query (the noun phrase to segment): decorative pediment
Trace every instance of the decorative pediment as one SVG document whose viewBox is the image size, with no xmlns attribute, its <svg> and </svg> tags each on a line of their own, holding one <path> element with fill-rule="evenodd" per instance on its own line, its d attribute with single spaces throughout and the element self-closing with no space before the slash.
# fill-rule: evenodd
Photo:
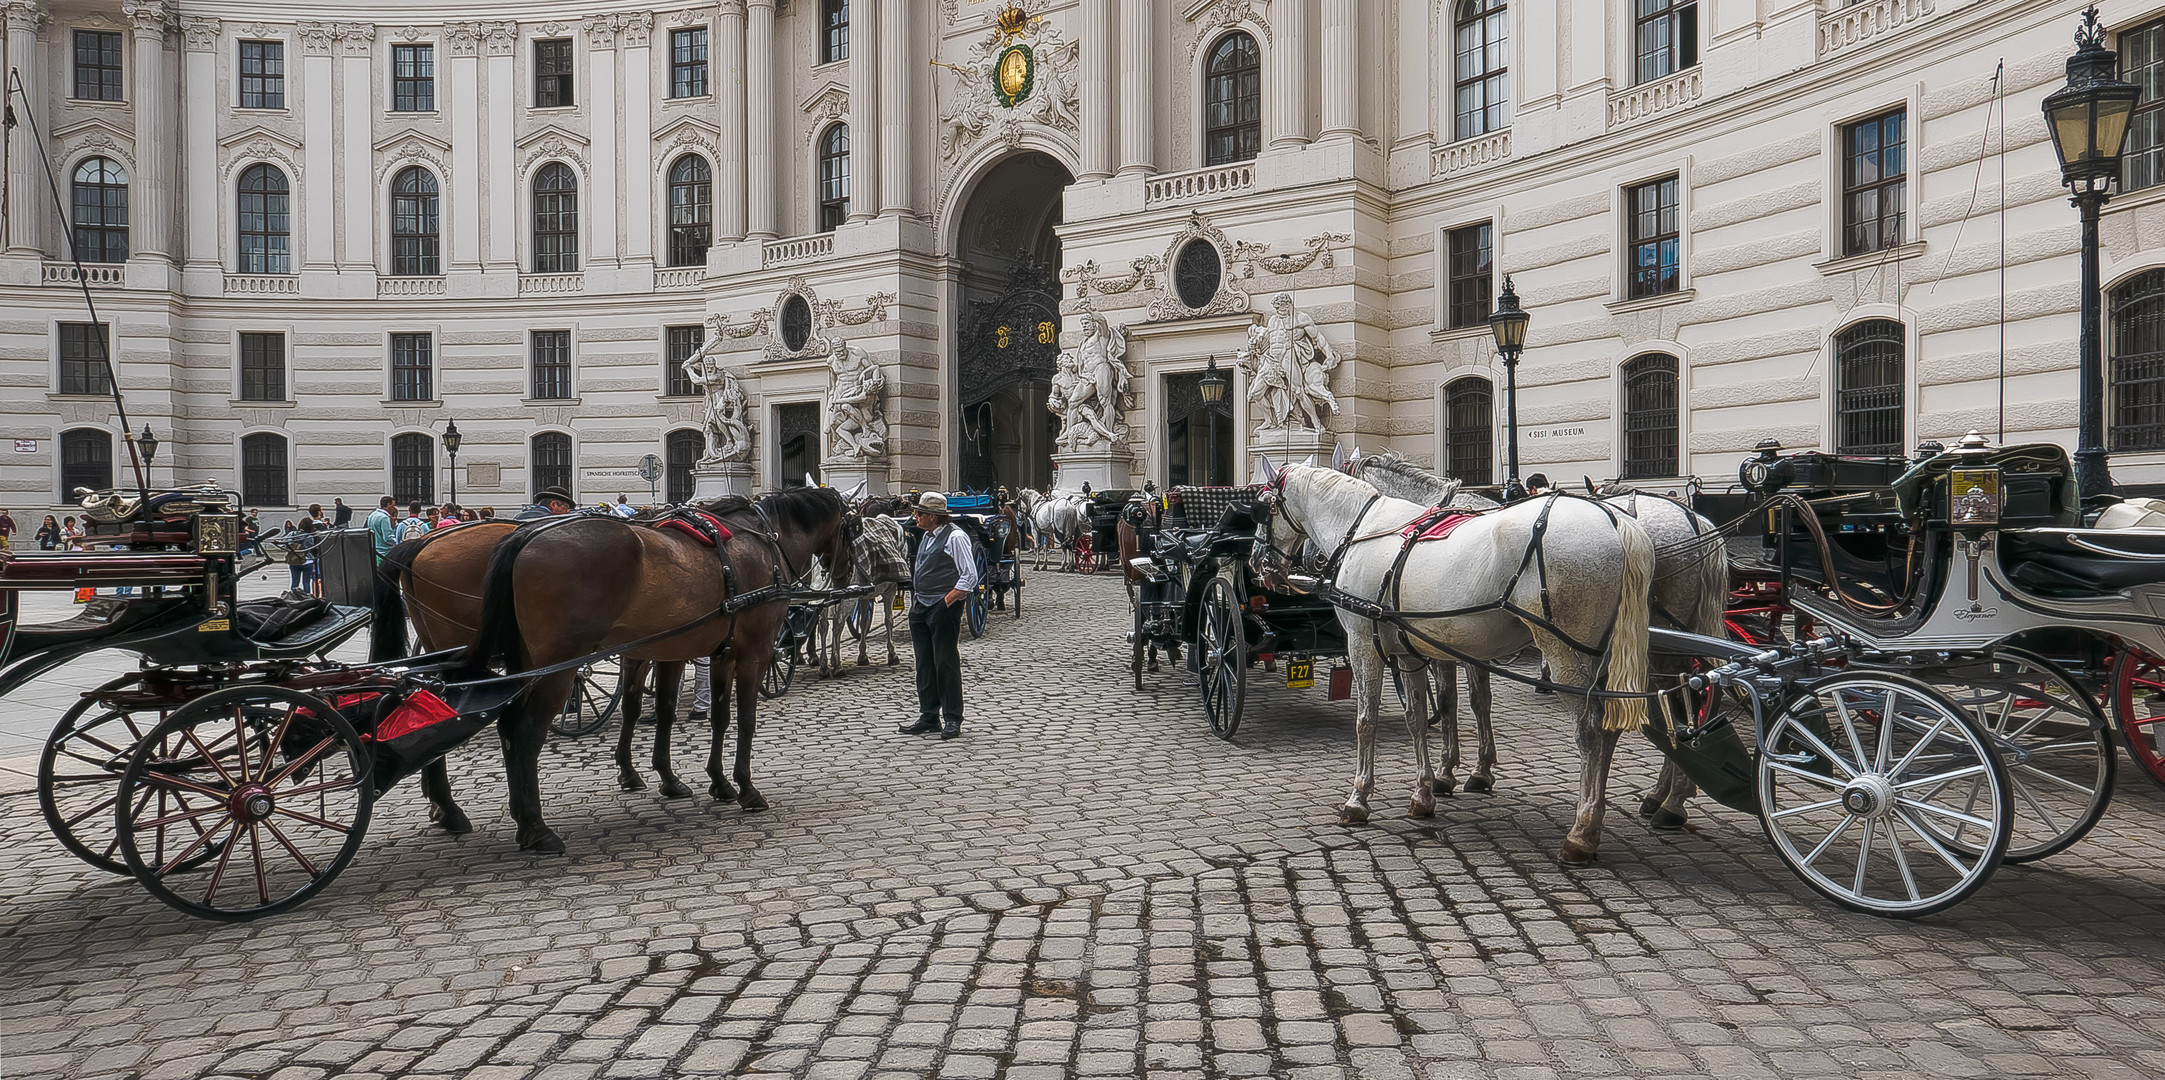
<svg viewBox="0 0 2165 1080">
<path fill-rule="evenodd" d="M 520 158 L 520 174 L 527 173 L 539 161 L 551 158 L 561 158 L 572 162 L 584 173 L 587 162 L 588 141 L 584 136 L 560 127 L 550 125 L 536 130 L 515 143 L 514 148 Z"/>
<path fill-rule="evenodd" d="M 1262 43 L 1268 45 L 1270 38 L 1270 28 L 1259 10 L 1256 0 L 1207 0 L 1187 10 L 1185 14 L 1194 29 L 1188 48 L 1188 55 L 1191 61 L 1205 44 L 1225 31 L 1237 28 L 1251 28 L 1257 31 Z"/>
<path fill-rule="evenodd" d="M 93 117 L 52 131 L 52 142 L 59 148 L 61 161 L 69 161 L 85 151 L 105 152 L 126 159 L 132 164 L 135 141 L 133 132 L 102 117 Z"/>
<path fill-rule="evenodd" d="M 453 158 L 450 144 L 428 134 L 417 131 L 407 131 L 392 135 L 378 142 L 374 147 L 381 163 L 378 175 L 388 175 L 409 164 L 420 164 L 430 169 L 441 182 L 448 176 L 448 162 Z"/>
<path fill-rule="evenodd" d="M 693 148 L 704 151 L 712 163 L 719 158 L 720 132 L 717 127 L 695 116 L 687 115 L 665 126 L 656 132 L 653 141 L 661 161 L 672 160 L 682 149 Z"/>
<path fill-rule="evenodd" d="M 828 81 L 800 103 L 800 110 L 806 114 L 831 119 L 839 119 L 846 114 L 848 107 L 848 92 L 846 86 L 840 82 Z"/>
<path fill-rule="evenodd" d="M 258 161 L 270 161 L 283 170 L 291 181 L 297 179 L 300 172 L 298 164 L 302 156 L 302 147 L 298 141 L 268 127 L 252 126 L 219 139 L 224 162 L 223 171 L 228 177 L 242 164 Z"/>
</svg>

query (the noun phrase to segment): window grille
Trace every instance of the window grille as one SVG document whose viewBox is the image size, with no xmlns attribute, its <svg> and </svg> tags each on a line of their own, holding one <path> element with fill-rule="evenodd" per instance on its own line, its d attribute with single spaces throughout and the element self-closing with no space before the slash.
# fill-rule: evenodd
<svg viewBox="0 0 2165 1080">
<path fill-rule="evenodd" d="M 700 391 L 683 369 L 685 362 L 698 353 L 704 343 L 703 339 L 704 327 L 699 325 L 668 326 L 665 331 L 665 361 L 663 391 L 666 396 L 697 396 Z"/>
<path fill-rule="evenodd" d="M 1695 0 L 1636 0 L 1635 39 L 1635 83 L 1641 84 L 1658 80 L 1698 65 L 1698 20 Z"/>
<path fill-rule="evenodd" d="M 279 110 L 285 108 L 283 85 L 283 41 L 240 41 L 239 46 L 239 107 L 245 109 L 262 109 Z"/>
<path fill-rule="evenodd" d="M 77 429 L 63 432 L 60 437 L 61 461 L 61 502 L 73 504 L 76 500 L 75 492 L 79 487 L 101 492 L 113 488 L 113 442 L 110 433 L 96 429 Z"/>
<path fill-rule="evenodd" d="M 1870 320 L 1845 329 L 1836 336 L 1837 406 L 1837 454 L 1867 456 L 1894 456 L 1904 454 L 1903 398 L 1905 375 L 1904 331 L 1902 323 L 1886 320 Z"/>
<path fill-rule="evenodd" d="M 285 175 L 270 164 L 258 163 L 242 171 L 238 187 L 238 237 L 236 271 L 243 274 L 285 274 L 291 272 L 290 219 L 290 192 Z"/>
<path fill-rule="evenodd" d="M 535 107 L 540 108 L 568 107 L 576 104 L 574 80 L 574 47 L 571 38 L 537 40 L 534 44 L 535 74 Z"/>
<path fill-rule="evenodd" d="M 695 494 L 695 481 L 694 468 L 705 451 L 704 433 L 698 430 L 685 429 L 671 432 L 666 439 L 666 483 L 665 498 L 671 503 L 679 504 L 689 502 Z"/>
<path fill-rule="evenodd" d="M 112 387 L 108 366 L 110 341 L 109 324 L 63 323 L 59 325 L 59 393 L 69 395 L 111 395 Z"/>
<path fill-rule="evenodd" d="M 439 195 L 436 177 L 421 166 L 408 166 L 393 181 L 392 212 L 392 276 L 436 276 L 442 273 L 440 246 Z"/>
<path fill-rule="evenodd" d="M 1856 255 L 1898 246 L 1902 243 L 1902 225 L 1906 192 L 1906 151 L 1905 124 L 1906 110 L 1900 109 L 1844 127 L 1843 254 Z"/>
<path fill-rule="evenodd" d="M 818 232 L 831 232 L 848 218 L 851 192 L 849 148 L 849 135 L 846 125 L 836 124 L 828 129 L 822 140 L 819 162 L 819 191 Z"/>
<path fill-rule="evenodd" d="M 392 441 L 393 472 L 391 494 L 401 507 L 416 502 L 434 504 L 435 454 L 435 440 L 427 434 L 410 433 L 395 436 Z"/>
<path fill-rule="evenodd" d="M 1448 234 L 1448 291 L 1449 306 L 1448 325 L 1453 328 L 1483 325 L 1489 316 L 1493 284 L 1491 223 L 1484 222 L 1451 230 Z"/>
<path fill-rule="evenodd" d="M 850 55 L 850 37 L 849 6 L 847 0 L 822 0 L 820 32 L 820 63 L 830 63 L 845 59 Z"/>
<path fill-rule="evenodd" d="M 712 240 L 712 185 L 711 170 L 704 158 L 694 154 L 684 154 L 671 167 L 669 179 L 670 220 L 669 237 L 669 266 L 704 266 Z"/>
<path fill-rule="evenodd" d="M 396 401 L 434 401 L 433 376 L 433 337 L 426 333 L 400 333 L 391 335 L 392 371 L 392 399 Z"/>
<path fill-rule="evenodd" d="M 1677 358 L 1661 354 L 1651 354 L 1630 360 L 1624 367 L 1624 455 L 1622 476 L 1627 479 L 1677 476 L 1680 472 L 1679 373 Z"/>
<path fill-rule="evenodd" d="M 1220 40 L 1213 48 L 1206 66 L 1205 143 L 1206 165 L 1221 165 L 1255 158 L 1261 149 L 1261 55 L 1253 36 L 1237 31 Z"/>
<path fill-rule="evenodd" d="M 124 101 L 123 76 L 123 46 L 122 33 L 115 31 L 76 30 L 73 35 L 74 55 L 74 99 L 91 101 Z"/>
<path fill-rule="evenodd" d="M 671 35 L 671 98 L 683 98 L 703 96 L 708 93 L 708 30 L 704 26 L 672 30 Z"/>
<path fill-rule="evenodd" d="M 2110 427 L 2107 443 L 2112 451 L 2141 451 L 2165 449 L 2165 270 L 2149 270 L 2110 291 L 2110 353 L 2107 369 Z"/>
<path fill-rule="evenodd" d="M 1638 298 L 1676 292 L 1680 286 L 1679 178 L 1671 176 L 1626 189 L 1626 208 L 1628 219 L 1630 256 L 1628 298 Z"/>
<path fill-rule="evenodd" d="M 245 436 L 242 441 L 242 499 L 245 504 L 256 506 L 292 506 L 289 494 L 288 475 L 288 443 L 283 437 L 268 432 Z"/>
<path fill-rule="evenodd" d="M 283 333 L 265 332 L 247 332 L 240 335 L 240 398 L 247 401 L 287 401 L 285 370 L 285 339 Z"/>
<path fill-rule="evenodd" d="M 533 464 L 533 492 L 538 492 L 549 487 L 559 487 L 568 492 L 574 492 L 572 440 L 568 434 L 557 432 L 546 432 L 535 435 L 531 443 Z"/>
<path fill-rule="evenodd" d="M 577 180 L 569 165 L 552 161 L 537 172 L 533 200 L 534 271 L 538 273 L 569 273 L 579 269 Z"/>
<path fill-rule="evenodd" d="M 572 397 L 572 365 L 569 330 L 534 331 L 531 338 L 532 350 L 532 396 L 537 399 L 567 399 Z"/>
<path fill-rule="evenodd" d="M 1470 487 L 1494 484 L 1494 454 L 1495 430 L 1492 386 L 1485 378 L 1467 377 L 1452 381 L 1446 388 L 1446 471 Z"/>
</svg>

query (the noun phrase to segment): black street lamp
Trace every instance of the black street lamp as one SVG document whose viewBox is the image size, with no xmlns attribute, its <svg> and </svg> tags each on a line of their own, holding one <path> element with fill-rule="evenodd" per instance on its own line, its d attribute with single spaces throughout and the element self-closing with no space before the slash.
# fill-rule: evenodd
<svg viewBox="0 0 2165 1080">
<path fill-rule="evenodd" d="M 462 441 L 462 437 L 453 420 L 447 420 L 447 426 L 443 434 L 443 444 L 450 458 L 450 495 L 449 503 L 457 505 L 456 488 L 457 477 L 456 466 L 456 456 Z"/>
<path fill-rule="evenodd" d="M 1530 314 L 1522 309 L 1511 280 L 1507 275 L 1493 312 L 1487 318 L 1505 368 L 1507 380 L 1507 480 L 1504 491 L 1507 500 L 1524 497 L 1525 491 L 1520 481 L 1515 371 L 1525 343 Z"/>
<path fill-rule="evenodd" d="M 147 422 L 141 434 L 136 439 L 142 458 L 142 485 L 147 488 L 149 484 L 148 476 L 158 450 L 159 442 Z"/>
<path fill-rule="evenodd" d="M 2066 62 L 2067 84 L 2044 99 L 2043 109 L 2061 166 L 2063 182 L 2080 214 L 2082 231 L 2080 281 L 2079 384 L 2078 444 L 2075 461 L 2078 488 L 2083 499 L 2109 493 L 2112 487 L 2104 438 L 2104 379 L 2102 350 L 2099 215 L 2120 175 L 2120 158 L 2130 119 L 2140 94 L 2139 87 L 2114 78 L 2117 54 L 2106 46 L 2096 7 L 2091 6 L 2074 34 L 2077 50 Z"/>
<path fill-rule="evenodd" d="M 1217 405 L 1224 400 L 1229 381 L 1221 371 L 1213 354 L 1209 359 L 1205 372 L 1199 381 L 1199 390 L 1207 416 L 1206 466 L 1204 472 L 1206 486 L 1216 486 L 1218 482 L 1216 470 L 1217 442 Z"/>
</svg>

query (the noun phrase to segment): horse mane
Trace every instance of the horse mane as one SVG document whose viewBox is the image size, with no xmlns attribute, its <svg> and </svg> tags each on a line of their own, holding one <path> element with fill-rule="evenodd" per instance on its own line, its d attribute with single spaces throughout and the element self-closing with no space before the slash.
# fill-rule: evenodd
<svg viewBox="0 0 2165 1080">
<path fill-rule="evenodd" d="M 1416 465 L 1402 455 L 1389 451 L 1382 451 L 1362 457 L 1360 464 L 1361 471 L 1373 469 L 1389 474 L 1407 486 L 1429 492 L 1430 496 L 1420 501 L 1436 506 L 1446 505 L 1455 498 L 1461 486 L 1461 481 L 1441 475 Z"/>
</svg>

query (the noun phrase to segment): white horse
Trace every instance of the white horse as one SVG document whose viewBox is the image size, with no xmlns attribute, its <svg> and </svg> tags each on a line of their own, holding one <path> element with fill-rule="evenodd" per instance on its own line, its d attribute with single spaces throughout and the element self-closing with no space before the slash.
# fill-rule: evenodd
<svg viewBox="0 0 2165 1080">
<path fill-rule="evenodd" d="M 855 581 L 873 586 L 873 592 L 853 605 L 862 634 L 858 638 L 860 650 L 857 666 L 870 666 L 868 648 L 872 633 L 872 618 L 876 612 L 883 613 L 884 624 L 883 635 L 889 667 L 898 663 L 893 630 L 894 597 L 900 582 L 909 578 L 904 535 L 900 523 L 890 516 L 876 515 L 862 519 L 862 528 L 853 549 Z"/>
<path fill-rule="evenodd" d="M 1356 687 L 1357 766 L 1353 789 L 1340 811 L 1342 822 L 1366 821 L 1373 784 L 1375 741 L 1386 660 L 1404 669 L 1459 657 L 1487 661 L 1512 656 L 1529 640 L 1540 648 L 1557 682 L 1589 688 L 1606 669 L 1606 703 L 1588 697 L 1575 726 L 1581 757 L 1581 788 L 1576 817 L 1559 854 L 1565 864 L 1588 863 L 1598 852 L 1608 768 L 1617 736 L 1645 725 L 1649 619 L 1648 592 L 1654 569 L 1653 545 L 1636 521 L 1590 500 L 1553 495 L 1516 504 L 1465 523 L 1446 539 L 1419 543 L 1401 559 L 1399 530 L 1427 512 L 1421 504 L 1384 497 L 1369 484 L 1329 469 L 1297 466 L 1278 471 L 1266 465 L 1269 489 L 1258 503 L 1259 561 L 1267 584 L 1283 584 L 1274 562 L 1293 564 L 1310 544 L 1322 553 L 1338 591 L 1392 610 L 1425 613 L 1399 623 L 1375 621 L 1339 607 Z M 1433 816 L 1435 776 L 1426 741 L 1427 679 L 1407 679 L 1407 719 L 1419 765 L 1418 785 L 1408 808 L 1412 816 Z"/>
<path fill-rule="evenodd" d="M 1034 517 L 1038 506 L 1043 502 L 1045 495 L 1033 488 L 1021 487 L 1014 493 L 1015 515 L 1022 542 L 1021 550 L 1029 550 L 1037 546 L 1037 535 Z"/>
<path fill-rule="evenodd" d="M 1072 569 L 1074 559 L 1073 542 L 1087 525 L 1087 500 L 1077 492 L 1056 491 L 1048 494 L 1036 509 L 1033 520 L 1038 536 L 1036 569 L 1044 569 L 1047 555 L 1059 552 L 1064 560 L 1062 569 Z"/>
</svg>

